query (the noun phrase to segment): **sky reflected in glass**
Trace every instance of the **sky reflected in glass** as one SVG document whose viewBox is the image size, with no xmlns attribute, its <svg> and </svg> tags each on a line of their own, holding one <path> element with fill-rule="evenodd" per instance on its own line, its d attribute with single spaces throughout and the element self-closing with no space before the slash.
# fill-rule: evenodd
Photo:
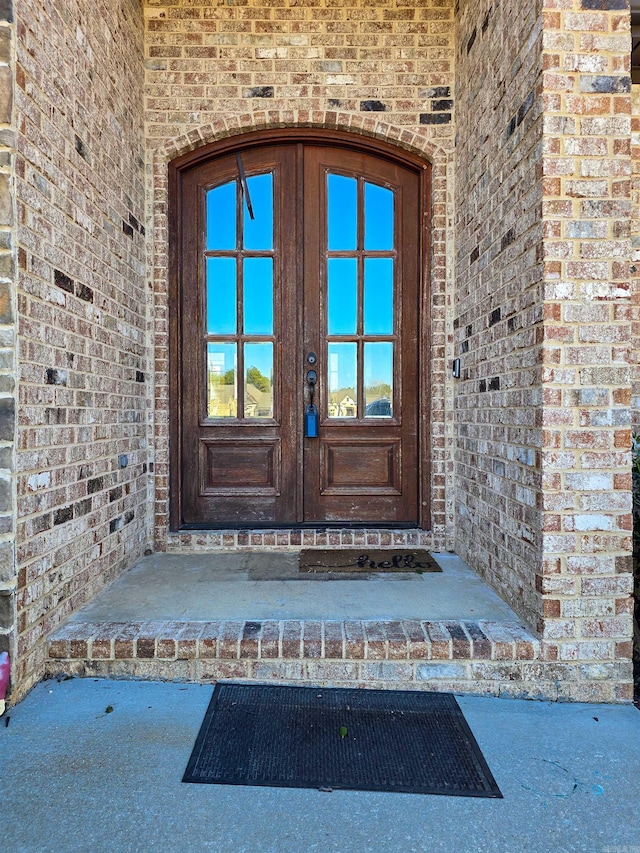
<svg viewBox="0 0 640 853">
<path fill-rule="evenodd" d="M 246 203 L 243 210 L 243 244 L 245 249 L 269 251 L 273 249 L 273 179 L 271 173 L 249 177 L 247 180 L 254 218 L 250 218 Z"/>
<path fill-rule="evenodd" d="M 338 251 L 355 250 L 357 246 L 357 179 L 334 174 L 328 174 L 328 247 L 329 251 Z"/>
<path fill-rule="evenodd" d="M 273 335 L 273 259 L 269 258 L 245 258 L 243 268 L 243 291 L 244 333 L 248 335 Z"/>
<path fill-rule="evenodd" d="M 365 198 L 365 226 L 364 249 L 372 251 L 392 250 L 394 245 L 394 194 L 391 190 L 366 181 L 364 190 Z"/>
<path fill-rule="evenodd" d="M 206 265 L 207 275 L 207 333 L 227 335 L 236 334 L 237 322 L 236 293 L 236 258 L 216 257 L 207 259 Z"/>
<path fill-rule="evenodd" d="M 206 238 L 206 250 L 234 250 L 236 246 L 236 181 L 232 181 L 208 191 L 206 198 L 207 219 Z"/>
<path fill-rule="evenodd" d="M 393 286 L 394 260 L 390 258 L 366 258 L 364 265 L 364 333 L 370 335 L 380 335 L 393 334 Z"/>
<path fill-rule="evenodd" d="M 328 335 L 352 335 L 357 333 L 357 258 L 329 258 L 328 263 Z"/>
</svg>

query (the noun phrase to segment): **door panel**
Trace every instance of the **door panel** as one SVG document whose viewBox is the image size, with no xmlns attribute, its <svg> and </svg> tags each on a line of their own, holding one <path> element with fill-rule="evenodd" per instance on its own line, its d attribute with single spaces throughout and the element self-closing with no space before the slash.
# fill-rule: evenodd
<svg viewBox="0 0 640 853">
<path fill-rule="evenodd" d="M 313 228 L 305 226 L 305 331 L 307 348 L 318 352 L 318 403 L 321 422 L 319 439 L 304 442 L 305 512 L 311 519 L 352 522 L 376 520 L 381 523 L 418 522 L 417 489 L 417 370 L 419 176 L 391 162 L 358 152 L 318 146 L 306 150 L 304 178 L 306 196 L 315 199 Z"/>
<path fill-rule="evenodd" d="M 321 494 L 357 494 L 364 489 L 370 493 L 401 495 L 401 484 L 399 474 L 400 441 L 351 440 L 346 443 L 344 441 L 327 439 L 320 444 L 322 463 Z"/>
<path fill-rule="evenodd" d="M 290 354 L 297 346 L 299 305 L 292 283 L 297 280 L 296 258 L 297 220 L 288 185 L 297 168 L 295 147 L 283 146 L 244 152 L 240 161 L 247 178 L 244 188 L 236 156 L 225 156 L 189 171 L 182 180 L 182 395 L 182 523 L 208 524 L 289 523 L 297 521 L 297 485 L 299 478 L 299 431 L 300 409 L 296 366 Z M 247 189 L 254 218 L 249 215 Z"/>
<path fill-rule="evenodd" d="M 369 153 L 310 143 L 280 143 L 220 156 L 183 172 L 180 188 L 180 324 L 181 524 L 206 526 L 387 523 L 418 523 L 418 362 L 420 177 L 418 171 Z M 305 411 L 312 403 L 318 413 L 319 436 L 304 436 Z"/>
<path fill-rule="evenodd" d="M 205 439 L 200 443 L 201 451 L 204 455 L 201 465 L 201 470 L 205 476 L 201 486 L 201 494 L 217 494 L 224 495 L 231 488 L 236 495 L 243 491 L 248 495 L 259 494 L 276 497 L 279 492 L 279 479 L 281 458 L 280 451 L 280 441 L 263 438 L 259 440 L 243 439 L 213 440 Z"/>
</svg>

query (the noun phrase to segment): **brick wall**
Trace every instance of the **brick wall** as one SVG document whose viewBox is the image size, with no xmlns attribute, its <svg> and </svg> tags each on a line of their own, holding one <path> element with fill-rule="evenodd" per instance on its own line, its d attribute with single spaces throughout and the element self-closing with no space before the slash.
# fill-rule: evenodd
<svg viewBox="0 0 640 853">
<path fill-rule="evenodd" d="M 631 316 L 630 253 L 631 100 L 630 95 L 630 15 L 626 4 L 576 0 L 560 9 L 550 0 L 544 4 L 543 100 L 545 112 L 543 169 L 545 339 L 542 354 L 544 397 L 542 424 L 544 499 L 542 574 L 536 579 L 543 598 L 540 628 L 549 641 L 547 655 L 565 661 L 583 661 L 581 677 L 592 684 L 592 695 L 630 699 L 632 580 L 631 570 L 630 373 Z M 609 685 L 597 680 L 622 678 L 624 683 Z"/>
<path fill-rule="evenodd" d="M 16 465 L 17 477 L 18 666 L 13 678 L 25 691 L 43 673 L 44 638 L 56 625 L 135 560 L 148 544 L 146 513 L 148 483 L 146 446 L 153 366 L 148 353 L 145 278 L 142 12 L 135 0 L 107 0 L 99 9 L 81 0 L 50 3 L 22 0 L 16 5 L 17 45 L 16 87 L 19 400 Z"/>
<path fill-rule="evenodd" d="M 631 270 L 632 306 L 632 338 L 631 361 L 632 379 L 631 383 L 632 397 L 632 426 L 635 433 L 640 432 L 640 84 L 632 85 L 632 122 L 631 145 L 632 173 L 631 196 L 632 206 L 631 229 L 632 266 Z"/>
<path fill-rule="evenodd" d="M 0 7 L 0 652 L 8 651 L 14 658 L 16 645 L 16 577 L 14 551 L 14 522 L 15 502 L 12 477 L 15 430 L 15 243 L 14 231 L 15 219 L 13 168 L 15 137 L 13 130 L 13 44 L 15 36 L 11 3 L 2 3 Z"/>
<path fill-rule="evenodd" d="M 456 343 L 465 371 L 457 392 L 459 551 L 481 570 L 544 639 L 542 655 L 549 660 L 581 662 L 576 698 L 629 699 L 631 643 L 630 506 L 630 354 L 631 326 L 629 250 L 630 180 L 629 12 L 625 9 L 602 11 L 603 2 L 573 0 L 559 5 L 551 1 L 545 4 L 507 3 L 487 5 L 483 18 L 472 4 L 461 7 L 457 99 L 459 140 L 456 182 L 458 192 Z"/>
<path fill-rule="evenodd" d="M 167 162 L 175 156 L 224 136 L 265 127 L 300 125 L 337 128 L 386 139 L 421 153 L 433 162 L 433 249 L 430 310 L 432 319 L 431 384 L 432 396 L 432 477 L 431 484 L 433 536 L 428 544 L 444 548 L 446 452 L 445 423 L 445 299 L 452 270 L 446 255 L 451 249 L 451 186 L 447 171 L 454 142 L 453 114 L 454 24 L 453 0 L 429 0 L 399 4 L 392 0 L 336 2 L 332 0 L 268 0 L 253 0 L 223 4 L 150 0 L 146 6 L 146 98 L 147 142 L 153 161 L 153 182 L 150 186 L 154 227 L 154 284 L 156 312 L 156 480 L 157 494 L 156 547 L 192 547 L 196 537 L 167 537 L 168 450 Z M 226 540 L 218 534 L 198 536 L 198 547 L 220 547 L 220 543 L 239 544 L 231 532 Z M 280 533 L 279 546 L 295 545 L 296 534 L 285 541 Z M 268 545 L 260 534 L 260 547 Z"/>
<path fill-rule="evenodd" d="M 538 3 L 509 1 L 500 3 L 461 3 L 458 22 L 456 88 L 458 139 L 456 155 L 456 285 L 453 318 L 454 354 L 461 359 L 461 376 L 456 388 L 456 545 L 460 554 L 481 571 L 519 613 L 535 626 L 540 605 L 535 583 L 541 548 L 541 429 L 539 411 L 542 400 L 540 354 L 542 335 L 542 190 L 539 167 L 542 139 L 540 86 L 542 31 Z"/>
</svg>

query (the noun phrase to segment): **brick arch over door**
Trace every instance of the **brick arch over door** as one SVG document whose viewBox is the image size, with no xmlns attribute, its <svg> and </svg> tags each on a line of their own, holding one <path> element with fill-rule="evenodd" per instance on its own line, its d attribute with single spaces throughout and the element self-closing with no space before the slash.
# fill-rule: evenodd
<svg viewBox="0 0 640 853">
<path fill-rule="evenodd" d="M 429 316 L 431 345 L 430 360 L 430 379 L 433 392 L 430 416 L 431 426 L 429 439 L 431 468 L 430 483 L 424 485 L 430 492 L 432 526 L 435 547 L 444 547 L 446 493 L 445 458 L 449 449 L 445 446 L 445 369 L 447 256 L 447 152 L 415 133 L 366 117 L 333 113 L 288 113 L 282 112 L 229 117 L 202 127 L 158 149 L 153 155 L 153 254 L 152 285 L 154 293 L 156 388 L 155 445 L 156 499 L 156 549 L 166 549 L 169 526 L 169 352 L 168 325 L 169 316 L 168 243 L 168 166 L 171 161 L 189 152 L 207 148 L 231 137 L 244 140 L 253 133 L 265 131 L 277 134 L 279 129 L 294 129 L 320 139 L 326 130 L 341 132 L 357 146 L 359 141 L 377 140 L 430 162 L 432 166 L 432 198 L 430 247 L 430 304 L 425 306 L 425 316 Z"/>
<path fill-rule="evenodd" d="M 155 155 L 166 164 L 188 152 L 218 142 L 226 137 L 237 136 L 252 132 L 285 128 L 306 128 L 320 133 L 324 130 L 335 130 L 359 136 L 371 137 L 388 143 L 429 161 L 435 169 L 440 166 L 444 177 L 447 159 L 451 154 L 428 138 L 405 128 L 386 123 L 366 115 L 332 112 L 274 111 L 219 117 L 217 121 L 201 126 L 187 134 L 178 137 L 157 150 Z"/>
</svg>

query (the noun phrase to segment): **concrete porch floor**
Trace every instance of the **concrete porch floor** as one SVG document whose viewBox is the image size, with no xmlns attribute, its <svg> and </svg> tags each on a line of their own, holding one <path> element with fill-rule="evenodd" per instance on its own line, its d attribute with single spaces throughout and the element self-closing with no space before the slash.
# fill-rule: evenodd
<svg viewBox="0 0 640 853">
<path fill-rule="evenodd" d="M 127 572 L 71 618 L 70 622 L 125 622 L 133 620 L 196 621 L 333 620 L 397 621 L 402 620 L 451 621 L 469 620 L 519 622 L 517 615 L 456 554 L 442 553 L 434 555 L 442 573 L 372 573 L 352 574 L 299 572 L 297 552 L 231 552 L 177 555 L 158 553 L 142 558 Z"/>
<path fill-rule="evenodd" d="M 297 552 L 210 552 L 184 555 L 156 554 L 144 558 L 48 638 L 46 674 L 213 682 L 224 679 L 240 681 L 449 691 L 548 699 L 570 698 L 575 673 L 544 670 L 541 643 L 521 622 L 513 611 L 454 554 L 435 554 L 443 572 L 336 575 L 299 573 Z M 611 688 L 593 696 L 593 700 L 616 701 Z"/>
</svg>

